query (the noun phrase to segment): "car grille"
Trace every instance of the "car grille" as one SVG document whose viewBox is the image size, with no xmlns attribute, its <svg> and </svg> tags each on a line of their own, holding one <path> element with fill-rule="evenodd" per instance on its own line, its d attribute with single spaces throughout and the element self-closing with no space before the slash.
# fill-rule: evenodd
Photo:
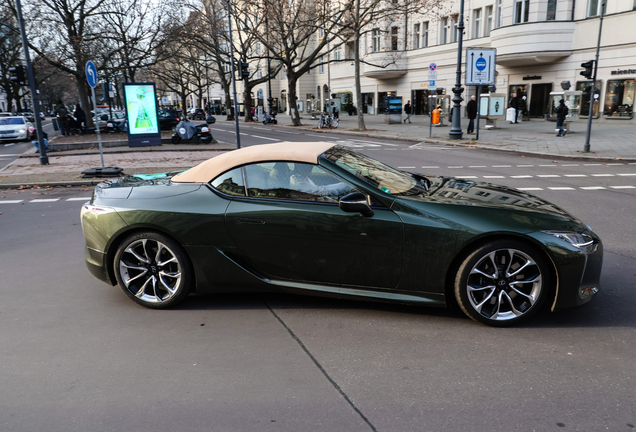
<svg viewBox="0 0 636 432">
<path fill-rule="evenodd" d="M 9 134 L 16 133 L 16 131 L 14 130 L 2 130 L 1 129 L 0 134 Z"/>
</svg>

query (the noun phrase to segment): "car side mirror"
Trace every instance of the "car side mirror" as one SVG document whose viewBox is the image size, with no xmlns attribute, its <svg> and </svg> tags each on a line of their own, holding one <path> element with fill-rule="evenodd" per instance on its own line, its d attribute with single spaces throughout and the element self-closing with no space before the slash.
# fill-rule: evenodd
<svg viewBox="0 0 636 432">
<path fill-rule="evenodd" d="M 206 123 L 210 124 L 214 124 L 216 120 L 215 119 L 213 116 L 207 116 L 206 121 Z"/>
<path fill-rule="evenodd" d="M 101 116 L 100 119 L 104 121 L 107 121 L 108 119 L 108 115 L 105 114 Z"/>
<path fill-rule="evenodd" d="M 370 207 L 367 201 L 367 197 L 363 194 L 359 192 L 353 192 L 341 198 L 339 202 L 339 206 L 341 210 L 345 212 L 360 213 L 366 217 L 370 217 L 374 215 L 373 211 Z"/>
</svg>

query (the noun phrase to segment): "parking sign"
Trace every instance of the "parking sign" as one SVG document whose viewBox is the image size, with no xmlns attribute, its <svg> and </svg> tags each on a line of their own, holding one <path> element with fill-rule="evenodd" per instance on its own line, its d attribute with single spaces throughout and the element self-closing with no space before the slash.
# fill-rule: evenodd
<svg viewBox="0 0 636 432">
<path fill-rule="evenodd" d="M 492 48 L 472 48 L 467 49 L 466 58 L 466 85 L 494 85 L 495 79 L 496 49 Z"/>
</svg>

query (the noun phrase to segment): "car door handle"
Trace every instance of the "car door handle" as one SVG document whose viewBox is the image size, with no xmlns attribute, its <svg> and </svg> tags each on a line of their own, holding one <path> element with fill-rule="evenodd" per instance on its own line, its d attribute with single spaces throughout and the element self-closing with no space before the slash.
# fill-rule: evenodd
<svg viewBox="0 0 636 432">
<path fill-rule="evenodd" d="M 239 218 L 239 222 L 243 223 L 252 224 L 264 224 L 265 222 L 265 221 L 261 219 L 251 218 Z"/>
</svg>

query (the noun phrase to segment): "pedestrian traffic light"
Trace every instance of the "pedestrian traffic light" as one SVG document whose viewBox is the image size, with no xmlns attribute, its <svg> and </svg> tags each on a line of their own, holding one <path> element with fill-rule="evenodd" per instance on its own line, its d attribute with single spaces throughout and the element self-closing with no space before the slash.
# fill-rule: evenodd
<svg viewBox="0 0 636 432">
<path fill-rule="evenodd" d="M 9 69 L 9 71 L 11 75 L 10 80 L 15 83 L 20 84 L 18 85 L 24 86 L 26 82 L 24 68 L 22 65 L 18 65 Z"/>
<path fill-rule="evenodd" d="M 592 79 L 592 78 L 594 71 L 594 65 L 595 61 L 594 60 L 590 60 L 581 64 L 581 67 L 585 68 L 585 70 L 580 72 L 580 74 L 588 79 Z"/>
<path fill-rule="evenodd" d="M 245 62 L 243 62 L 239 65 L 241 65 L 240 69 L 241 73 L 241 79 L 247 80 L 249 77 L 250 73 L 248 70 L 249 64 Z"/>
</svg>

